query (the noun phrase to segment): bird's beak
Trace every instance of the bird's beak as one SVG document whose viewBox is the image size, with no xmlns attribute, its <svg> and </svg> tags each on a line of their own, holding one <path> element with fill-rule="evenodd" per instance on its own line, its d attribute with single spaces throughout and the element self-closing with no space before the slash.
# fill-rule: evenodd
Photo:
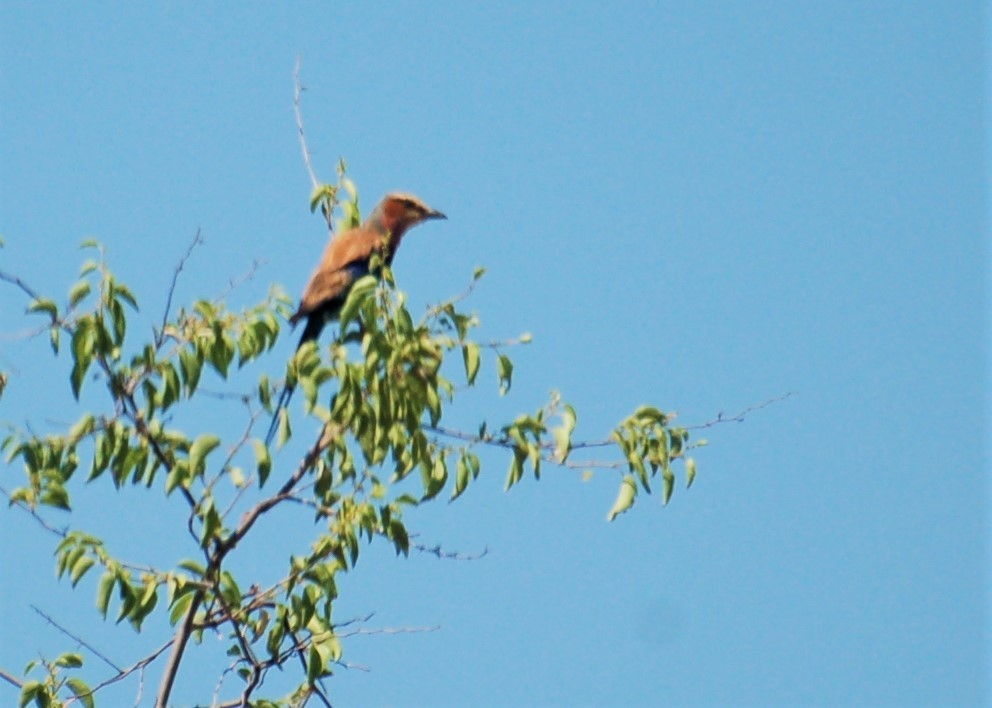
<svg viewBox="0 0 992 708">
<path fill-rule="evenodd" d="M 437 210 L 431 210 L 423 217 L 426 219 L 447 219 L 448 217 L 443 213 Z"/>
</svg>

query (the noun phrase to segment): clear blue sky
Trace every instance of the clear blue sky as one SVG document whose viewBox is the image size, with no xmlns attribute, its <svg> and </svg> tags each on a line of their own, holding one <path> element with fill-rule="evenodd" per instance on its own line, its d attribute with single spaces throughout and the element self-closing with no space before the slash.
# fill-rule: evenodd
<svg viewBox="0 0 992 708">
<path fill-rule="evenodd" d="M 503 494 L 506 459 L 487 453 L 483 481 L 456 505 L 427 505 L 408 519 L 423 541 L 466 553 L 491 549 L 483 560 L 455 563 L 372 548 L 342 585 L 339 619 L 375 611 L 374 627 L 441 626 L 433 633 L 358 638 L 346 645 L 347 658 L 372 670 L 342 672 L 328 684 L 335 705 L 978 705 L 990 703 L 989 264 L 989 7 L 976 2 L 334 3 L 25 3 L 6 0 L 0 11 L 0 267 L 61 298 L 82 262 L 78 242 L 92 236 L 108 245 L 112 265 L 137 291 L 148 328 L 160 314 L 172 269 L 199 227 L 205 239 L 184 273 L 177 297 L 213 296 L 260 258 L 265 267 L 232 295 L 234 305 L 257 300 L 273 282 L 298 295 L 324 242 L 322 224 L 306 210 L 309 187 L 292 120 L 292 71 L 302 56 L 305 119 L 317 170 L 330 181 L 337 156 L 346 157 L 366 208 L 391 189 L 412 190 L 451 218 L 412 233 L 395 265 L 399 282 L 418 306 L 460 292 L 477 264 L 489 270 L 472 300 L 490 339 L 533 331 L 534 344 L 516 352 L 515 392 L 506 403 L 481 395 L 462 414 L 496 417 L 535 408 L 554 387 L 579 409 L 579 437 L 598 438 L 638 403 L 652 403 L 699 423 L 791 391 L 797 396 L 709 432 L 696 485 L 665 508 L 649 497 L 611 526 L 604 522 L 617 479 L 555 471 Z M 73 646 L 28 608 L 33 602 L 123 665 L 167 638 L 160 624 L 140 636 L 97 620 L 92 578 L 76 593 L 54 580 L 50 538 L 25 513 L 0 512 L 0 667 L 10 670 Z M 64 360 L 52 375 L 47 341 L 19 338 L 38 320 L 22 317 L 24 297 L 0 286 L 0 368 L 12 374 L 0 417 L 44 431 L 72 418 Z M 167 562 L 194 553 L 152 496 L 129 490 L 93 513 L 54 519 L 118 538 L 114 551 Z M 288 520 L 266 524 L 245 569 L 268 561 L 278 568 L 307 535 Z M 209 700 L 220 663 L 189 657 L 182 667 L 176 705 Z M 293 344 L 286 335 L 267 369 L 278 377 Z M 107 705 L 132 705 L 134 682 L 107 696 Z M 17 485 L 20 469 L 0 467 L 3 487 Z M 145 705 L 158 681 L 157 664 L 146 678 Z M 87 676 L 103 679 L 110 671 L 94 660 Z M 0 704 L 14 704 L 15 691 L 0 684 Z M 188 426 L 220 426 L 206 411 Z M 79 504 L 107 491 L 78 489 Z"/>
</svg>

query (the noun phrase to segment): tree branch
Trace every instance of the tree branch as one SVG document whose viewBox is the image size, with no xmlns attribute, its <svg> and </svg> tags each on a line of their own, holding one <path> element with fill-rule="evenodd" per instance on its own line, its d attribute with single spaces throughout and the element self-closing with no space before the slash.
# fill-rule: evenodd
<svg viewBox="0 0 992 708">
<path fill-rule="evenodd" d="M 91 652 L 95 656 L 100 659 L 115 671 L 121 673 L 122 669 L 116 664 L 95 648 L 80 637 L 77 636 L 61 625 L 35 605 L 31 604 L 31 609 L 43 618 L 60 632 Z"/>
<path fill-rule="evenodd" d="M 180 259 L 174 270 L 167 296 L 166 304 L 163 316 L 161 329 L 155 335 L 155 344 L 156 348 L 160 348 L 164 340 L 164 333 L 168 320 L 175 289 L 177 284 L 178 278 L 194 249 L 203 242 L 200 228 L 198 228 L 194 237 L 187 249 L 185 253 Z"/>
<path fill-rule="evenodd" d="M 171 639 L 152 653 L 131 666 L 122 670 L 116 675 L 98 684 L 91 689 L 89 695 L 92 695 L 104 687 L 123 680 L 136 671 L 142 670 L 154 661 L 172 645 L 173 641 Z M 139 700 L 141 690 L 139 685 Z"/>
<path fill-rule="evenodd" d="M 68 532 L 67 528 L 59 529 L 54 527 L 49 524 L 40 516 L 36 510 L 31 508 L 25 503 L 21 501 L 12 502 L 12 504 L 33 517 L 38 524 L 47 531 L 63 539 L 67 536 Z M 8 507 L 11 503 L 11 494 L 4 488 L 0 485 L 0 494 L 7 498 L 8 502 Z"/>
<path fill-rule="evenodd" d="M 306 90 L 301 84 L 300 79 L 301 57 L 297 56 L 294 72 L 294 111 L 297 129 L 303 157 L 314 193 L 321 186 L 312 165 L 311 154 L 306 140 L 301 111 L 301 102 L 302 92 Z M 326 220 L 329 231 L 333 231 L 332 213 L 327 209 L 321 208 Z"/>
<path fill-rule="evenodd" d="M 749 413 L 761 410 L 774 404 L 785 400 L 797 394 L 794 392 L 788 392 L 784 394 L 767 400 L 759 404 L 750 406 L 742 410 L 735 415 L 731 416 L 725 416 L 721 410 L 715 418 L 705 423 L 687 426 L 685 430 L 697 430 L 709 428 L 722 423 L 735 422 L 739 423 L 744 421 L 746 417 Z"/>
<path fill-rule="evenodd" d="M 225 539 L 217 542 L 211 555 L 204 579 L 210 580 L 218 574 L 223 561 L 227 554 L 232 551 L 253 526 L 260 516 L 283 501 L 291 498 L 294 487 L 312 467 L 333 438 L 334 434 L 327 424 L 316 441 L 301 461 L 297 469 L 283 485 L 277 493 L 259 503 L 246 513 L 237 529 Z M 174 638 L 173 649 L 162 678 L 156 703 L 156 708 L 166 708 L 175 680 L 183 653 L 194 628 L 194 618 L 205 598 L 206 592 L 201 588 L 195 591 L 182 623 Z"/>
<path fill-rule="evenodd" d="M 16 286 L 34 300 L 42 300 L 41 296 L 28 285 L 19 277 L 8 274 L 3 271 L 0 271 L 0 280 L 8 282 Z"/>
<path fill-rule="evenodd" d="M 15 687 L 19 689 L 23 688 L 24 683 L 11 674 L 0 668 L 0 678 L 6 681 Z"/>
</svg>

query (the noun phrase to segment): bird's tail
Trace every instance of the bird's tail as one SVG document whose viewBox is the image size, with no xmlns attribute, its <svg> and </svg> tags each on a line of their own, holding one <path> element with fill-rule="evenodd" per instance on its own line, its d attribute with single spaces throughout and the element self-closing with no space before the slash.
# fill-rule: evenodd
<svg viewBox="0 0 992 708">
<path fill-rule="evenodd" d="M 265 441 L 267 448 L 271 443 L 278 428 L 282 413 L 286 410 L 295 389 L 295 384 L 291 385 L 286 385 L 280 395 Z M 317 339 L 325 323 L 323 318 L 312 314 L 307 321 L 296 349 L 297 353 L 308 341 Z"/>
<path fill-rule="evenodd" d="M 278 427 L 282 413 L 286 408 L 295 389 L 295 385 L 287 385 L 283 390 L 281 394 L 269 428 L 265 440 L 266 447 L 270 445 L 273 438 Z"/>
</svg>

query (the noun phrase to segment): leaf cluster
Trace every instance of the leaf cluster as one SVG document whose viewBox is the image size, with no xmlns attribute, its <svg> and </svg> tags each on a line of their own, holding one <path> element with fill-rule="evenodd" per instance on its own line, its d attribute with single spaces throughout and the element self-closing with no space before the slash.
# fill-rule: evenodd
<svg viewBox="0 0 992 708">
<path fill-rule="evenodd" d="M 674 488 L 673 461 L 683 458 L 689 485 L 695 474 L 694 462 L 685 458 L 689 435 L 656 407 L 640 407 L 601 441 L 574 441 L 578 413 L 554 393 L 543 408 L 492 428 L 483 422 L 472 433 L 445 426 L 445 414 L 461 390 L 475 386 L 486 362 L 492 363 L 499 395 L 510 392 L 514 369 L 507 347 L 530 340 L 527 335 L 508 343 L 483 343 L 474 337 L 479 318 L 461 309 L 461 296 L 441 303 L 415 319 L 387 267 L 355 284 L 342 310 L 338 336 L 325 348 L 312 342 L 296 351 L 278 384 L 262 373 L 249 392 L 233 397 L 241 411 L 242 431 L 232 438 L 221 431 L 186 432 L 175 424 L 176 412 L 202 396 L 204 376 L 221 383 L 265 355 L 277 341 L 289 303 L 278 290 L 253 307 L 235 313 L 218 301 L 203 300 L 165 316 L 149 337 L 135 339 L 133 321 L 141 313 L 134 293 L 110 271 L 99 245 L 88 243 L 100 256 L 85 263 L 63 306 L 48 298 L 34 298 L 27 311 L 45 317 L 53 353 L 61 356 L 66 338 L 72 366 L 67 389 L 77 401 L 92 382 L 102 383 L 106 397 L 64 430 L 44 435 L 15 430 L 0 443 L 8 464 L 21 463 L 26 481 L 9 495 L 11 503 L 38 515 L 43 509 L 73 510 L 72 483 L 81 468 L 89 485 L 107 481 L 116 493 L 138 485 L 183 498 L 190 554 L 164 569 L 117 558 L 102 540 L 78 528 L 59 533 L 55 570 L 75 587 L 96 569 L 96 606 L 101 615 L 141 630 L 152 613 L 163 612 L 174 629 L 158 699 L 167 701 L 183 656 L 208 633 L 226 636 L 231 673 L 240 678 L 238 701 L 260 705 L 301 704 L 314 697 L 327 702 L 323 681 L 344 665 L 341 622 L 334 614 L 340 574 L 354 569 L 366 544 L 383 540 L 404 556 L 413 548 L 406 514 L 445 493 L 451 501 L 463 496 L 482 471 L 480 448 L 491 447 L 508 452 L 507 489 L 519 483 L 528 469 L 538 480 L 546 467 L 625 470 L 609 520 L 626 511 L 660 474 L 666 504 Z M 309 513 L 315 530 L 309 549 L 295 549 L 274 582 L 235 576 L 231 562 L 260 518 L 286 505 Z M 21 704 L 57 705 L 60 690 L 90 706 L 93 693 L 76 678 L 62 680 L 60 672 L 74 667 L 64 656 L 47 666 L 48 678 L 22 684 Z M 298 686 L 283 698 L 256 695 L 270 669 L 297 665 L 302 673 Z M 273 395 L 286 384 L 300 387 L 305 425 L 290 410 L 274 411 Z M 255 434 L 256 423 L 274 413 L 280 416 L 276 445 L 269 447 Z M 336 187 L 315 191 L 312 207 L 329 211 L 337 204 Z M 618 456 L 603 462 L 573 459 L 577 450 L 610 449 Z M 350 198 L 346 224 L 358 219 L 357 192 L 344 180 Z M 292 444 L 295 428 L 307 431 L 302 446 Z M 461 360 L 459 368 L 444 367 L 448 355 Z M 94 689 L 125 677 L 125 671 Z"/>
</svg>

